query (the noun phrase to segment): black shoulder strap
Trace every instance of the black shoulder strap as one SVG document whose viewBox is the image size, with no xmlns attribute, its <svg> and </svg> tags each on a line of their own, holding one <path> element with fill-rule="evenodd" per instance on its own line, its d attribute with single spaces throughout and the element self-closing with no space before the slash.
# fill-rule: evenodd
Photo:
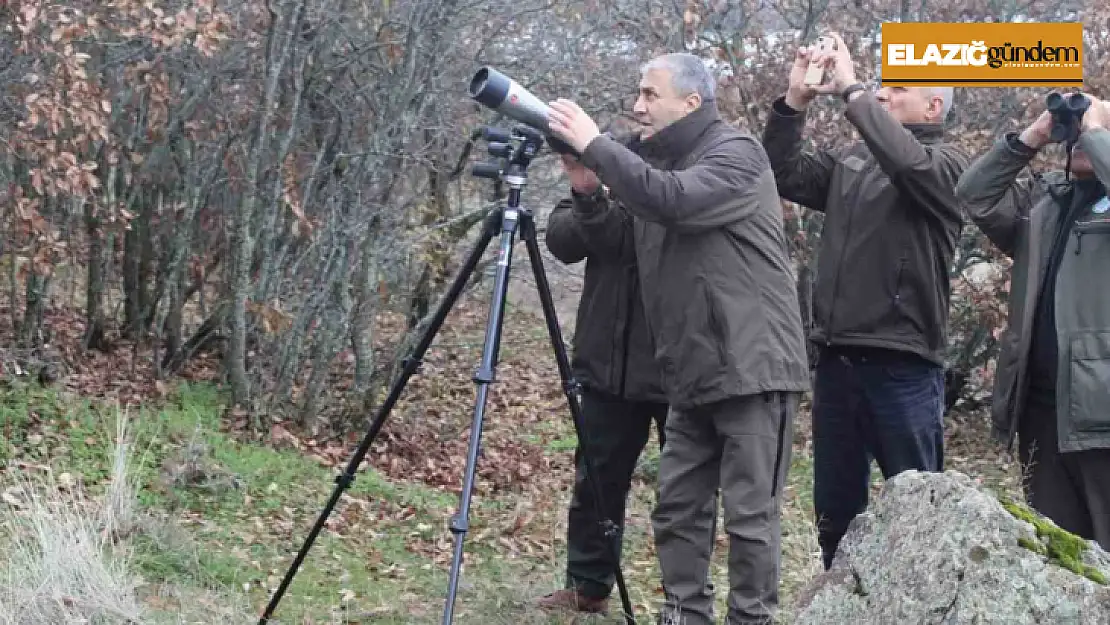
<svg viewBox="0 0 1110 625">
<path fill-rule="evenodd" d="M 1045 191 L 1057 204 L 1062 210 L 1067 211 L 1071 209 L 1071 194 L 1073 187 L 1072 182 L 1059 183 L 1048 180 L 1043 174 L 1038 172 L 1033 175 L 1035 183 L 1041 186 Z"/>
</svg>

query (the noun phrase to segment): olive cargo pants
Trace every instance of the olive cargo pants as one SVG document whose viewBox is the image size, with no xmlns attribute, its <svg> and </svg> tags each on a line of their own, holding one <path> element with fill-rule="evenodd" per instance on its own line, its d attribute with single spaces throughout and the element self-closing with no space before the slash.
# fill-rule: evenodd
<svg viewBox="0 0 1110 625">
<path fill-rule="evenodd" d="M 659 502 L 653 514 L 655 538 L 666 599 L 658 622 L 664 625 L 710 625 L 714 623 L 712 587 L 708 579 L 715 520 L 707 505 L 720 487 L 725 529 L 730 539 L 728 562 L 729 574 L 728 625 L 770 623 L 778 606 L 781 549 L 781 510 L 783 486 L 791 460 L 794 421 L 801 393 L 773 392 L 729 399 L 687 411 L 672 411 L 666 426 L 666 444 L 661 455 L 659 473 Z"/>
</svg>

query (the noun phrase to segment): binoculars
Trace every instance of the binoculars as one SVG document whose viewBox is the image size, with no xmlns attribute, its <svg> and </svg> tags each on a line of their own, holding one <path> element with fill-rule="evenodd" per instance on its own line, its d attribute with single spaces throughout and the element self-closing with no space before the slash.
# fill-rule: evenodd
<svg viewBox="0 0 1110 625">
<path fill-rule="evenodd" d="M 1047 108 L 1051 115 L 1053 123 L 1050 135 L 1051 141 L 1073 144 L 1077 141 L 1080 133 L 1080 124 L 1084 114 L 1090 106 L 1090 101 L 1084 94 L 1076 92 L 1065 96 L 1057 92 L 1052 92 L 1046 98 Z"/>
</svg>

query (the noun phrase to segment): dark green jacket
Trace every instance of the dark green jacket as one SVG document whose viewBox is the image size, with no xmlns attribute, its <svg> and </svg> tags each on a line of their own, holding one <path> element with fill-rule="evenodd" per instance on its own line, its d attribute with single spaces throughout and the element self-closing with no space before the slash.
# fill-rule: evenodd
<svg viewBox="0 0 1110 625">
<path fill-rule="evenodd" d="M 1029 358 L 1035 312 L 1050 256 L 1056 215 L 1070 206 L 1072 186 L 1061 172 L 1018 178 L 1036 154 L 1011 133 L 996 142 L 991 150 L 974 162 L 961 178 L 956 191 L 971 219 L 1013 262 L 1008 303 L 1008 327 L 1002 337 L 996 368 L 992 413 L 994 435 L 1012 447 L 1018 424 L 1027 404 Z M 1110 447 L 1110 289 L 1106 288 L 1110 267 L 1110 212 L 1095 213 L 1088 210 L 1077 219 L 1058 269 L 1055 294 L 1056 325 L 1058 351 L 1056 392 L 1059 451 L 1063 452 Z M 1088 155 L 1102 184 L 1110 186 L 1110 131 L 1098 130 L 1081 135 L 1078 145 Z"/>
<path fill-rule="evenodd" d="M 710 102 L 630 149 L 609 137 L 599 136 L 583 151 L 582 162 L 593 171 L 635 218 L 635 238 L 645 309 L 669 402 L 674 409 L 684 410 L 734 397 L 773 391 L 798 391 L 808 389 L 809 376 L 795 283 L 788 252 L 781 207 L 767 155 L 756 138 L 725 123 Z"/>
<path fill-rule="evenodd" d="M 938 124 L 901 124 L 882 108 L 875 96 L 867 92 L 846 105 L 845 115 L 863 139 L 829 150 L 803 152 L 801 143 L 806 113 L 790 110 L 781 97 L 773 103 L 763 137 L 782 197 L 825 214 L 813 301 L 812 340 L 823 345 L 871 346 L 913 353 L 942 366 L 946 360 L 950 289 L 949 273 L 964 220 L 954 190 L 959 176 L 970 160 L 964 150 L 942 140 L 943 128 Z"/>
<path fill-rule="evenodd" d="M 556 258 L 568 265 L 586 260 L 583 289 L 578 307 L 573 342 L 572 366 L 576 378 L 584 387 L 633 401 L 665 402 L 651 336 L 644 315 L 637 269 L 631 216 L 617 203 L 598 196 L 588 197 L 573 193 L 554 208 L 547 221 L 546 244 Z"/>
</svg>

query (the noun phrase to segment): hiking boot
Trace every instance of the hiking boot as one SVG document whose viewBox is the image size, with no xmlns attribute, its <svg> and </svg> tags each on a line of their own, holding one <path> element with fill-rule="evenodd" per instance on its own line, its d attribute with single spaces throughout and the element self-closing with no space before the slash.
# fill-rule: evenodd
<svg viewBox="0 0 1110 625">
<path fill-rule="evenodd" d="M 560 609 L 588 613 L 603 613 L 607 612 L 608 598 L 592 598 L 584 595 L 572 589 L 562 589 L 549 594 L 539 599 L 538 606 L 543 609 Z"/>
</svg>

